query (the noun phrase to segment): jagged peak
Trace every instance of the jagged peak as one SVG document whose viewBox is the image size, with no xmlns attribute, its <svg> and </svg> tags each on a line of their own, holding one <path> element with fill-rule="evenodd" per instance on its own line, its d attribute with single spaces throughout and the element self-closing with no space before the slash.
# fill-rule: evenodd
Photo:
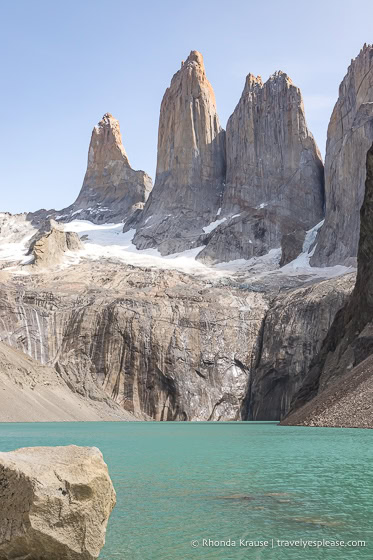
<svg viewBox="0 0 373 560">
<path fill-rule="evenodd" d="M 97 129 L 97 127 L 104 128 L 102 127 L 112 126 L 118 123 L 119 126 L 119 122 L 111 113 L 107 112 L 106 112 L 96 126 Z"/>
<path fill-rule="evenodd" d="M 263 84 L 263 83 L 262 79 L 260 75 L 256 76 L 254 74 L 250 73 L 246 76 L 245 87 L 244 89 L 250 89 L 254 86 L 259 85 L 261 88 Z"/>
<path fill-rule="evenodd" d="M 271 74 L 266 83 L 270 84 L 275 83 L 282 82 L 286 82 L 287 85 L 294 85 L 291 79 L 286 72 L 281 71 L 283 70 L 278 70 Z"/>
<path fill-rule="evenodd" d="M 286 73 L 281 70 L 277 70 L 271 75 L 265 83 L 263 81 L 260 75 L 256 76 L 251 73 L 247 74 L 244 90 L 246 92 L 258 87 L 261 88 L 265 87 L 266 84 L 270 85 L 279 82 L 285 82 L 289 85 L 294 85 L 290 77 Z"/>
<path fill-rule="evenodd" d="M 359 54 L 364 53 L 373 49 L 373 44 L 369 44 L 365 43 L 364 44 L 359 53 Z"/>
<path fill-rule="evenodd" d="M 369 53 L 370 53 L 373 58 L 373 44 L 370 44 L 364 43 L 363 47 L 360 50 L 358 54 L 355 58 L 351 59 L 351 62 L 347 72 L 348 73 L 351 69 L 357 63 Z"/>
<path fill-rule="evenodd" d="M 353 79 L 355 72 L 359 72 L 359 68 L 369 65 L 369 72 L 373 67 L 373 45 L 371 44 L 364 43 L 357 56 L 353 60 L 352 58 L 345 75 L 339 87 L 339 97 L 343 96 L 344 89 L 351 79 Z"/>
<path fill-rule="evenodd" d="M 180 81 L 186 84 L 192 89 L 192 95 L 197 98 L 200 94 L 199 88 L 206 88 L 209 90 L 209 94 L 212 98 L 215 104 L 215 97 L 213 89 L 207 77 L 202 54 L 198 51 L 192 50 L 186 60 L 181 62 L 181 67 L 172 77 L 170 86 L 166 91 L 165 96 L 172 86 L 180 87 L 178 85 Z"/>
<path fill-rule="evenodd" d="M 205 68 L 202 54 L 198 51 L 192 50 L 186 60 L 181 60 L 181 67 L 179 71 L 174 75 L 178 75 L 180 71 L 183 73 L 189 70 L 195 70 L 199 69 L 200 73 L 205 77 Z"/>
<path fill-rule="evenodd" d="M 203 68 L 204 68 L 204 62 L 202 54 L 198 51 L 196 50 L 192 50 L 189 55 L 185 62 L 185 64 L 192 63 L 196 63 Z"/>
<path fill-rule="evenodd" d="M 106 158 L 121 159 L 130 167 L 129 159 L 123 146 L 119 122 L 111 113 L 107 112 L 93 129 L 88 159 L 88 163 L 92 164 L 97 160 L 101 162 Z"/>
</svg>

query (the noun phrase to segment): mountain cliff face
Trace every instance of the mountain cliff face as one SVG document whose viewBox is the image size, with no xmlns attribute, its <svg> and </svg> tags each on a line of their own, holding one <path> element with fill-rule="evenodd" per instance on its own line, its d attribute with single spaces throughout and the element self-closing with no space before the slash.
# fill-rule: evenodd
<svg viewBox="0 0 373 560">
<path fill-rule="evenodd" d="M 333 111 L 328 129 L 325 163 L 326 218 L 317 240 L 317 246 L 311 262 L 312 266 L 332 266 L 336 264 L 356 264 L 359 235 L 359 212 L 364 197 L 365 163 L 366 153 L 373 140 L 373 45 L 365 45 L 358 55 L 351 63 L 339 89 L 339 97 Z"/>
<path fill-rule="evenodd" d="M 287 424 L 302 423 L 321 425 L 345 425 L 367 427 L 373 427 L 371 394 L 373 389 L 373 371 L 372 367 L 373 345 L 373 144 L 366 157 L 366 172 L 365 193 L 360 215 L 361 220 L 358 256 L 358 267 L 356 284 L 352 294 L 345 306 L 339 311 L 324 341 L 319 353 L 315 358 L 301 388 L 292 405 L 292 413 L 286 421 Z M 344 402 L 344 407 L 340 406 Z"/>
<path fill-rule="evenodd" d="M 149 416 L 157 420 L 210 420 L 277 419 L 287 413 L 292 399 L 301 384 L 305 367 L 314 358 L 338 308 L 344 303 L 353 283 L 351 275 L 274 295 L 273 291 L 253 289 L 226 279 L 222 282 L 174 271 L 135 267 L 107 261 L 83 262 L 65 269 L 39 272 L 32 268 L 29 275 L 22 275 L 1 285 L 0 308 L 0 340 L 24 352 L 39 362 L 53 367 L 75 392 L 85 398 L 96 400 L 104 394 L 127 411 L 139 417 Z"/>
<path fill-rule="evenodd" d="M 2 285 L 0 301 L 0 339 L 28 354 L 43 364 L 50 364 L 79 395 L 95 399 L 103 392 L 123 408 L 139 417 L 148 415 L 157 420 L 235 420 L 241 418 L 241 410 L 247 391 L 253 357 L 267 304 L 266 296 L 222 287 L 176 272 L 127 267 L 106 263 L 94 265 L 89 263 L 47 275 L 35 274 L 15 284 Z"/>
<path fill-rule="evenodd" d="M 209 262 L 216 262 L 262 255 L 271 249 L 280 247 L 282 237 L 300 229 L 308 230 L 322 220 L 324 192 L 323 187 L 323 166 L 320 154 L 313 137 L 307 127 L 301 93 L 284 72 L 276 72 L 264 84 L 259 76 L 248 75 L 241 98 L 227 125 L 226 138 L 227 169 L 226 182 L 220 218 L 225 220 L 208 236 L 206 249 L 199 254 L 200 259 Z"/>
<path fill-rule="evenodd" d="M 247 420 L 277 420 L 283 418 L 289 411 L 291 402 L 303 383 L 311 363 L 317 354 L 337 312 L 346 303 L 355 283 L 354 273 L 293 290 L 286 294 L 279 295 L 271 304 L 264 320 L 262 336 L 251 377 L 250 396 L 248 401 Z"/>
<path fill-rule="evenodd" d="M 214 92 L 206 76 L 202 55 L 196 51 L 192 51 L 177 73 L 173 76 L 170 86 L 166 91 L 161 104 L 158 139 L 157 168 L 155 184 L 138 225 L 134 242 L 139 249 L 157 247 L 162 254 L 168 254 L 193 247 L 202 233 L 202 227 L 210 223 L 221 205 L 221 200 L 225 179 L 225 134 L 220 125 L 217 113 Z"/>
<path fill-rule="evenodd" d="M 28 422 L 83 421 L 101 421 L 138 420 L 134 416 L 124 410 L 107 397 L 103 391 L 97 392 L 94 399 L 78 394 L 71 385 L 64 380 L 53 367 L 43 366 L 37 361 L 18 350 L 0 341 L 0 422 Z"/>
</svg>

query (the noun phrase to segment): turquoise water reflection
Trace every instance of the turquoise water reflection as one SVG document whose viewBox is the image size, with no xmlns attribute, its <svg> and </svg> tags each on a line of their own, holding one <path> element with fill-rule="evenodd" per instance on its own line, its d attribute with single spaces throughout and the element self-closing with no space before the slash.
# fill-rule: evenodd
<svg viewBox="0 0 373 560">
<path fill-rule="evenodd" d="M 75 444 L 97 446 L 102 450 L 117 492 L 117 505 L 110 520 L 106 545 L 100 557 L 106 560 L 185 560 L 214 559 L 220 560 L 267 559 L 281 560 L 373 558 L 373 516 L 372 493 L 373 457 L 373 431 L 367 430 L 280 427 L 272 423 L 49 423 L 45 424 L 0 424 L 0 450 L 4 451 L 26 446 Z M 336 548 L 328 547 L 287 548 L 277 546 L 276 540 L 366 540 L 367 547 Z M 240 539 L 247 541 L 269 541 L 268 547 L 240 546 Z M 224 541 L 227 546 L 215 546 L 211 541 Z M 210 546 L 202 546 L 205 538 Z"/>
</svg>

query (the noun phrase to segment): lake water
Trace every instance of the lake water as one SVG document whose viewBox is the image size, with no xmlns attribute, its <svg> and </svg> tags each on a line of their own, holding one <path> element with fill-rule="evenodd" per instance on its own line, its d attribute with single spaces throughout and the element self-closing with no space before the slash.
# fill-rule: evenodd
<svg viewBox="0 0 373 560">
<path fill-rule="evenodd" d="M 104 454 L 117 494 L 117 505 L 110 519 L 107 535 L 107 543 L 100 557 L 106 560 L 183 560 L 215 559 L 219 560 L 270 559 L 276 560 L 337 559 L 373 559 L 373 430 L 282 427 L 272 423 L 91 423 L 0 424 L 0 451 L 6 451 L 24 446 L 78 445 L 99 447 Z M 366 547 L 310 546 L 316 541 L 366 541 Z M 310 541 L 305 548 L 279 546 L 276 540 L 297 541 Z M 260 540 L 269 542 L 264 546 L 251 546 Z"/>
</svg>

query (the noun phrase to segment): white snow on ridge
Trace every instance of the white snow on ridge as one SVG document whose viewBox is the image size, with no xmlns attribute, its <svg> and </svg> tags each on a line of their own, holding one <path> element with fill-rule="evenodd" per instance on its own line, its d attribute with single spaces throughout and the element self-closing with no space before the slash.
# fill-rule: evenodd
<svg viewBox="0 0 373 560">
<path fill-rule="evenodd" d="M 5 213 L 0 213 L 0 227 L 1 231 L 0 254 L 0 261 L 5 261 L 14 262 L 27 260 L 26 253 L 27 255 L 30 240 L 37 231 L 26 218 L 26 214 L 12 215 Z"/>
<path fill-rule="evenodd" d="M 84 241 L 84 249 L 70 254 L 66 264 L 73 264 L 78 262 L 82 257 L 89 258 L 93 260 L 99 260 L 103 258 L 116 258 L 127 264 L 168 269 L 174 269 L 192 273 L 206 273 L 211 269 L 194 259 L 204 247 L 202 246 L 179 253 L 171 254 L 173 255 L 162 256 L 157 249 L 152 249 L 138 250 L 132 242 L 136 230 L 132 229 L 125 233 L 122 232 L 123 228 L 123 223 L 98 225 L 88 221 L 76 220 L 64 225 L 64 231 L 73 231 L 77 233 L 81 236 L 88 236 Z"/>
<path fill-rule="evenodd" d="M 311 267 L 309 261 L 315 249 L 314 241 L 323 221 L 310 229 L 306 234 L 302 252 L 295 260 L 280 269 L 281 248 L 271 250 L 265 255 L 248 259 L 239 259 L 208 266 L 196 260 L 197 255 L 203 250 L 202 246 L 163 257 L 157 249 L 138 250 L 133 243 L 135 229 L 123 233 L 123 223 L 115 223 L 98 225 L 86 220 L 76 220 L 61 225 L 65 231 L 73 231 L 83 238 L 83 249 L 66 253 L 63 267 L 77 264 L 83 259 L 95 260 L 114 259 L 133 266 L 178 270 L 187 273 L 217 278 L 238 274 L 254 278 L 275 274 L 287 276 L 307 276 L 311 278 L 329 278 L 354 271 L 352 267 L 337 266 L 321 268 Z M 26 265 L 32 263 L 32 256 L 27 256 L 30 240 L 37 231 L 23 215 L 15 216 L 0 213 L 1 238 L 0 249 L 0 261 L 8 261 L 7 270 L 20 274 L 28 274 L 32 271 Z M 213 222 L 203 229 L 207 233 L 226 220 L 226 217 Z"/>
<path fill-rule="evenodd" d="M 344 274 L 348 272 L 352 272 L 356 269 L 353 267 L 348 267 L 341 265 L 336 265 L 332 267 L 312 267 L 310 264 L 310 259 L 313 255 L 317 244 L 315 242 L 318 231 L 319 231 L 324 223 L 324 219 L 306 232 L 306 234 L 302 249 L 302 253 L 295 259 L 280 269 L 281 273 L 290 276 L 305 274 L 312 275 L 316 277 L 326 278 L 330 278 Z"/>
<path fill-rule="evenodd" d="M 292 269 L 306 268 L 311 267 L 309 263 L 310 259 L 313 255 L 316 248 L 316 243 L 310 252 L 311 247 L 314 243 L 318 232 L 321 228 L 325 221 L 323 220 L 306 232 L 306 234 L 302 249 L 302 253 L 298 257 L 283 268 L 285 269 L 288 267 Z"/>
<path fill-rule="evenodd" d="M 215 220 L 208 225 L 202 228 L 204 232 L 205 233 L 209 233 L 213 231 L 215 229 L 222 223 L 226 221 L 228 219 L 225 217 L 217 220 Z"/>
</svg>

